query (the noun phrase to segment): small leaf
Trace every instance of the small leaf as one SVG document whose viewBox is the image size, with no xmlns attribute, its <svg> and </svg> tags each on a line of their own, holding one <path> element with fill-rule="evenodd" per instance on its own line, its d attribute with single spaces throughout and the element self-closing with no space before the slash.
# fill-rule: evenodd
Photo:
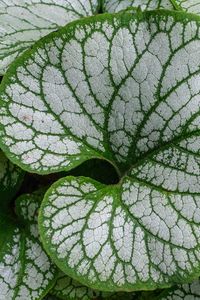
<svg viewBox="0 0 200 300">
<path fill-rule="evenodd" d="M 60 271 L 56 284 L 50 292 L 53 296 L 54 295 L 60 299 L 67 300 L 65 299 L 72 300 L 94 300 L 98 299 L 117 300 L 134 300 L 134 294 L 132 293 L 110 293 L 102 292 L 95 290 L 93 290 L 87 287 L 82 285 L 76 281 L 67 276 L 61 272 Z"/>
<path fill-rule="evenodd" d="M 0 299 L 5 300 L 20 300 L 24 299 L 34 300 L 38 300 L 47 294 L 48 290 L 52 287 L 55 282 L 56 269 L 40 245 L 37 227 L 37 211 L 39 207 L 41 199 L 38 195 L 23 195 L 16 200 L 16 209 L 18 217 L 18 223 L 2 211 L 1 210 L 0 217 L 0 292 L 1 290 Z"/>
<path fill-rule="evenodd" d="M 185 13 L 160 10 L 152 12 L 138 13 L 124 12 L 114 15 L 103 15 L 77 21 L 50 35 L 38 43 L 18 60 L 5 77 L 1 87 L 1 130 L 2 146 L 12 160 L 31 172 L 46 173 L 71 169 L 85 161 L 94 158 L 105 159 L 115 166 L 121 178 L 119 184 L 107 186 L 88 178 L 66 178 L 55 184 L 46 195 L 40 211 L 40 225 L 41 237 L 46 250 L 62 271 L 74 279 L 91 288 L 108 291 L 121 291 L 146 290 L 167 287 L 175 283 L 181 283 L 197 277 L 200 273 L 200 208 L 199 204 L 200 188 L 200 109 L 200 77 L 200 43 L 199 18 Z"/>
<path fill-rule="evenodd" d="M 151 300 L 199 300 L 200 298 L 200 282 L 199 280 L 195 280 L 195 281 L 189 284 L 189 283 L 172 288 L 164 291 L 157 297 L 152 297 Z"/>
<path fill-rule="evenodd" d="M 104 0 L 103 9 L 106 12 L 112 12 L 112 13 L 121 11 L 130 7 L 139 7 L 144 10 L 163 9 L 174 9 L 174 7 L 172 3 L 172 1 L 168 0 Z"/>
<path fill-rule="evenodd" d="M 21 185 L 22 181 L 24 177 L 24 171 L 19 168 L 11 163 L 5 156 L 1 150 L 0 152 L 0 201 L 0 205 L 1 209 L 7 206 L 9 201 L 13 198 L 16 193 Z"/>
<path fill-rule="evenodd" d="M 70 0 L 66 1 L 54 0 L 41 0 L 27 1 L 23 0 L 9 1 L 4 0 L 0 2 L 0 74 L 4 74 L 11 62 L 21 53 L 30 47 L 33 43 L 49 33 L 56 30 L 60 27 L 76 19 L 91 15 L 96 14 L 98 9 L 98 0 Z"/>
</svg>

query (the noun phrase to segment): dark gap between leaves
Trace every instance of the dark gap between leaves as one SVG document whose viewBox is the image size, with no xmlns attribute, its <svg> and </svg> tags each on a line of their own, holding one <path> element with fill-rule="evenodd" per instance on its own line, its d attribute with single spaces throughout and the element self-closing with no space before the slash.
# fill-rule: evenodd
<svg viewBox="0 0 200 300">
<path fill-rule="evenodd" d="M 72 175 L 73 176 L 82 176 L 89 177 L 101 183 L 109 185 L 117 184 L 118 183 L 120 179 L 113 165 L 107 161 L 99 159 L 92 159 L 90 160 L 85 162 L 81 164 L 81 165 L 67 173 L 68 176 Z"/>
<path fill-rule="evenodd" d="M 108 162 L 104 160 L 98 159 L 92 159 L 83 163 L 79 166 L 67 172 L 63 172 L 46 175 L 39 175 L 30 173 L 26 173 L 22 184 L 20 189 L 17 194 L 14 198 L 11 204 L 12 215 L 15 214 L 15 201 L 17 197 L 23 194 L 30 194 L 42 188 L 47 189 L 56 181 L 63 177 L 70 176 L 74 176 L 76 177 L 81 176 L 88 177 L 97 181 L 104 184 L 110 185 L 117 184 L 120 180 L 118 175 L 113 165 Z"/>
</svg>

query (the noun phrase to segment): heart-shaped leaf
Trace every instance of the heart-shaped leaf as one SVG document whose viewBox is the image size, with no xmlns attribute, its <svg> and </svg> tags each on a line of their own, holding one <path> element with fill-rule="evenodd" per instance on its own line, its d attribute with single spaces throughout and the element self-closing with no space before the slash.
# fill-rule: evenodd
<svg viewBox="0 0 200 300">
<path fill-rule="evenodd" d="M 174 6 L 170 0 L 104 0 L 103 5 L 103 10 L 106 12 L 112 12 L 112 13 L 121 11 L 130 7 L 140 7 L 140 8 L 145 10 L 162 9 L 174 9 Z"/>
<path fill-rule="evenodd" d="M 0 152 L 0 209 L 4 208 L 8 206 L 8 202 L 12 199 L 20 187 L 23 179 L 24 177 L 24 171 L 19 168 L 11 163 L 5 156 L 1 150 Z"/>
<path fill-rule="evenodd" d="M 108 160 L 115 166 L 121 176 L 120 184 L 107 186 L 88 178 L 65 178 L 54 185 L 45 196 L 40 213 L 40 228 L 43 242 L 47 251 L 62 271 L 78 281 L 93 288 L 108 291 L 128 291 L 168 286 L 176 282 L 184 282 L 197 276 L 200 272 L 200 222 L 199 205 L 200 185 L 199 150 L 200 134 L 199 98 L 200 84 L 199 76 L 200 64 L 199 18 L 185 13 L 162 11 L 141 13 L 124 12 L 114 15 L 104 15 L 75 22 L 37 43 L 32 50 L 23 55 L 10 70 L 4 80 L 1 89 L 1 130 L 2 146 L 11 159 L 27 170 L 40 173 L 46 173 L 70 169 L 88 159 L 97 158 Z"/>
<path fill-rule="evenodd" d="M 116 293 L 102 292 L 95 290 L 93 290 L 81 284 L 67 276 L 64 273 L 60 272 L 58 276 L 56 284 L 50 292 L 53 295 L 59 298 L 59 299 L 66 300 L 66 299 L 71 300 L 94 300 L 98 299 L 105 300 L 132 300 L 136 299 L 135 294 L 133 293 Z"/>
<path fill-rule="evenodd" d="M 76 19 L 95 14 L 97 13 L 99 5 L 97 0 L 69 0 L 65 1 L 61 0 L 35 0 L 31 1 L 22 0 L 8 1 L 4 0 L 0 2 L 0 74 L 4 74 L 10 63 L 22 52 L 29 48 L 33 43 L 49 33 L 56 30 L 60 27 Z"/>
<path fill-rule="evenodd" d="M 198 280 L 196 280 L 190 284 L 179 285 L 179 286 L 163 291 L 159 296 L 154 296 L 156 297 L 149 298 L 149 300 L 199 300 L 200 298 L 200 281 Z"/>
<path fill-rule="evenodd" d="M 56 269 L 42 248 L 41 243 L 39 242 L 37 226 L 37 213 L 41 200 L 41 196 L 35 195 L 23 195 L 16 200 L 16 210 L 18 218 L 18 223 L 1 210 L 0 215 L 0 295 L 0 299 L 5 300 L 38 300 L 47 294 L 55 282 L 56 273 Z"/>
</svg>

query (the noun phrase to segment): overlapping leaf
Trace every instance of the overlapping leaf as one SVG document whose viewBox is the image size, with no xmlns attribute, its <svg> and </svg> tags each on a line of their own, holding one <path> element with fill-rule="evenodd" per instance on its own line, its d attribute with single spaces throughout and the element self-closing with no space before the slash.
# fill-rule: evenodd
<svg viewBox="0 0 200 300">
<path fill-rule="evenodd" d="M 56 269 L 42 248 L 41 243 L 39 242 L 37 226 L 37 211 L 42 197 L 35 195 L 24 195 L 17 199 L 16 204 L 16 209 L 18 218 L 17 222 L 9 216 L 8 213 L 1 210 L 0 215 L 0 300 L 38 300 L 45 296 L 54 283 L 55 281 Z"/>
<path fill-rule="evenodd" d="M 144 10 L 147 9 L 147 10 L 158 9 L 174 9 L 174 6 L 170 0 L 104 0 L 103 9 L 106 12 L 112 12 L 112 13 L 121 11 L 130 7 L 139 7 Z"/>
<path fill-rule="evenodd" d="M 22 182 L 24 175 L 24 171 L 19 168 L 11 163 L 5 156 L 1 150 L 0 152 L 0 206 L 2 210 L 3 205 L 5 208 L 8 204 L 8 203 L 16 193 L 20 186 Z"/>
<path fill-rule="evenodd" d="M 12 1 L 1 0 L 0 3 L 0 74 L 3 74 L 11 62 L 22 52 L 29 48 L 33 43 L 49 33 L 56 30 L 61 26 L 63 26 L 71 21 L 90 15 L 96 14 L 99 6 L 98 4 L 98 0 L 56 0 L 18 0 Z"/>
<path fill-rule="evenodd" d="M 108 12 L 112 12 L 112 13 L 121 11 L 122 10 L 127 9 L 130 7 L 135 7 L 135 8 L 139 7 L 143 10 L 162 9 L 167 9 L 172 10 L 174 9 L 183 10 L 191 13 L 200 14 L 200 1 L 198 0 L 104 0 L 103 5 L 103 11 Z"/>
<path fill-rule="evenodd" d="M 180 8 L 189 12 L 194 13 L 199 15 L 200 13 L 200 1 L 198 0 L 175 0 L 177 4 L 178 4 Z"/>
<path fill-rule="evenodd" d="M 72 300 L 92 300 L 99 299 L 104 300 L 102 299 L 109 300 L 132 300 L 136 299 L 136 296 L 132 293 L 110 293 L 102 292 L 95 290 L 93 290 L 87 287 L 82 285 L 64 274 L 60 271 L 56 284 L 53 288 L 50 293 L 60 299 L 67 300 L 65 299 Z"/>
<path fill-rule="evenodd" d="M 80 284 L 64 274 L 60 272 L 60 273 L 55 286 L 54 287 L 51 291 L 51 294 L 56 296 L 61 299 L 78 300 L 89 300 L 97 298 L 100 294 L 100 292 L 92 290 L 87 287 Z"/>
<path fill-rule="evenodd" d="M 88 178 L 65 178 L 54 185 L 45 196 L 40 214 L 40 228 L 44 245 L 51 257 L 64 272 L 81 282 L 93 288 L 108 291 L 151 289 L 168 286 L 176 282 L 184 282 L 197 276 L 200 272 L 199 198 L 200 194 L 199 144 L 200 140 L 200 100 L 199 96 L 200 86 L 199 80 L 200 60 L 199 18 L 183 13 L 161 11 L 157 12 L 136 13 L 126 12 L 116 15 L 100 16 L 74 23 L 44 39 L 17 61 L 4 80 L 1 89 L 1 129 L 2 147 L 14 161 L 24 168 L 41 174 L 70 169 L 88 159 L 100 157 L 110 161 L 122 176 L 119 185 L 106 186 Z"/>
<path fill-rule="evenodd" d="M 152 299 L 153 300 L 199 300 L 200 298 L 200 281 L 198 280 L 197 280 L 193 282 L 193 283 L 181 285 L 171 289 L 164 291 L 160 294 L 160 296 L 154 298 L 153 296 Z"/>
</svg>

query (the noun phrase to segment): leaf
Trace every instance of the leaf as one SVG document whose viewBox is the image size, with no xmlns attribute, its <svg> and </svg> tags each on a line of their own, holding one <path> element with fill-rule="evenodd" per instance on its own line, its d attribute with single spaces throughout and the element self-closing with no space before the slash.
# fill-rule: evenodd
<svg viewBox="0 0 200 300">
<path fill-rule="evenodd" d="M 53 295 L 59 298 L 59 299 L 78 300 L 85 300 L 96 299 L 100 294 L 100 292 L 92 290 L 89 288 L 80 284 L 64 274 L 65 273 L 60 272 L 57 280 L 56 284 L 50 292 Z"/>
<path fill-rule="evenodd" d="M 23 179 L 24 177 L 24 171 L 19 168 L 11 163 L 5 156 L 1 150 L 0 153 L 0 200 L 1 198 L 0 208 L 7 206 L 9 201 L 12 199 L 20 187 Z"/>
<path fill-rule="evenodd" d="M 65 275 L 64 273 L 60 272 L 57 280 L 56 284 L 50 292 L 53 295 L 59 298 L 59 299 L 68 300 L 94 300 L 98 299 L 117 300 L 125 300 L 123 299 L 130 300 L 134 300 L 134 294 L 132 293 L 110 293 L 102 292 L 95 290 L 93 290 L 87 287 L 82 285 L 76 281 Z"/>
<path fill-rule="evenodd" d="M 188 1 L 182 0 L 175 0 L 175 1 L 180 8 L 191 13 L 194 13 L 199 15 L 200 13 L 200 1 L 198 0 L 192 0 Z"/>
<path fill-rule="evenodd" d="M 152 296 L 151 300 L 199 300 L 200 298 L 200 281 L 198 280 L 193 281 L 195 282 L 184 284 L 185 285 L 180 285 L 176 287 L 172 288 L 162 292 L 160 295 L 160 296 L 153 298 Z"/>
<path fill-rule="evenodd" d="M 112 12 L 110 13 L 118 12 L 122 10 L 126 9 L 130 7 L 139 7 L 144 10 L 163 9 L 172 9 L 173 11 L 174 7 L 171 0 L 167 0 L 104 0 L 103 9 L 106 12 Z"/>
<path fill-rule="evenodd" d="M 92 288 L 108 291 L 121 291 L 146 290 L 167 287 L 175 283 L 181 283 L 197 277 L 200 272 L 199 198 L 200 188 L 199 150 L 200 134 L 199 97 L 200 85 L 199 81 L 200 57 L 199 18 L 182 12 L 158 11 L 141 13 L 124 12 L 114 15 L 103 15 L 75 22 L 42 40 L 16 62 L 5 77 L 1 89 L 1 132 L 2 146 L 12 160 L 25 169 L 42 174 L 70 169 L 89 159 L 96 158 L 104 159 L 111 162 L 121 175 L 120 183 L 108 187 L 89 178 L 66 178 L 53 185 L 45 197 L 40 212 L 40 227 L 41 237 L 46 250 L 62 271 L 74 279 Z"/>
<path fill-rule="evenodd" d="M 10 217 L 1 210 L 0 215 L 0 292 L 1 290 L 0 299 L 5 300 L 21 300 L 25 299 L 32 300 L 38 300 L 45 296 L 55 282 L 56 269 L 44 251 L 39 240 L 37 225 L 37 211 L 39 207 L 41 199 L 41 196 L 28 194 L 20 197 L 16 200 L 16 210 L 18 218 L 18 222 Z"/>
<path fill-rule="evenodd" d="M 102 290 L 121 289 L 125 290 L 140 289 L 151 289 L 157 286 L 162 287 L 173 282 L 182 281 L 197 275 L 199 266 L 198 257 L 199 246 L 195 244 L 196 250 L 191 245 L 197 237 L 193 234 L 192 229 L 198 231 L 197 227 L 188 222 L 166 202 L 166 198 L 160 193 L 137 181 L 130 184 L 131 179 L 125 179 L 123 186 L 106 186 L 86 178 L 73 178 L 68 177 L 59 181 L 50 188 L 42 205 L 40 217 L 40 227 L 44 245 L 54 261 L 60 268 L 70 276 L 78 279 L 83 283 Z M 169 229 L 171 222 L 176 224 L 171 228 L 172 239 L 163 236 Z M 152 196 L 152 207 L 148 205 L 150 201 L 149 196 L 150 192 Z M 146 206 L 147 211 L 153 211 L 143 215 L 142 213 Z M 166 226 L 162 219 L 166 220 Z"/>
<path fill-rule="evenodd" d="M 15 60 L 16 57 L 30 47 L 33 43 L 49 33 L 56 30 L 61 26 L 63 26 L 67 23 L 80 18 L 91 15 L 96 14 L 98 9 L 98 0 L 69 0 L 65 1 L 57 0 L 36 0 L 30 1 L 22 0 L 10 1 L 2 0 L 0 3 L 0 74 L 4 74 L 11 62 Z"/>
</svg>

